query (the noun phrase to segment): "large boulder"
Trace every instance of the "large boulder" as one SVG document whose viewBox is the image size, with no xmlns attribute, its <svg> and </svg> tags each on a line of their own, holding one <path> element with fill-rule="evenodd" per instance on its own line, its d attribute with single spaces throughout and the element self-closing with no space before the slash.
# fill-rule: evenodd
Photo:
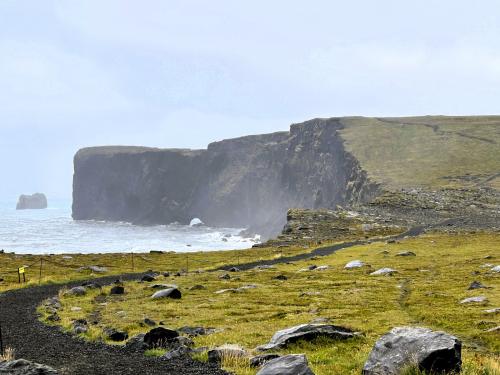
<svg viewBox="0 0 500 375">
<path fill-rule="evenodd" d="M 32 195 L 21 195 L 18 200 L 16 207 L 16 210 L 31 209 L 47 209 L 47 200 L 45 195 L 40 193 L 36 193 Z"/>
<path fill-rule="evenodd" d="M 226 344 L 215 348 L 208 351 L 208 362 L 213 363 L 221 363 L 224 357 L 238 358 L 242 358 L 247 356 L 248 354 L 241 346 L 235 345 Z"/>
<path fill-rule="evenodd" d="M 416 327 L 397 327 L 379 339 L 372 350 L 362 372 L 363 375 L 398 375 L 404 367 L 413 365 L 426 372 L 446 373 L 459 372 L 461 368 L 461 342 L 455 337 L 443 332 L 435 332 L 429 329 Z"/>
<path fill-rule="evenodd" d="M 256 375 L 314 375 L 313 371 L 309 368 L 307 359 L 305 355 L 301 354 L 293 354 L 284 356 L 268 361 L 264 365 Z"/>
<path fill-rule="evenodd" d="M 150 348 L 165 348 L 170 346 L 171 342 L 175 340 L 179 335 L 176 331 L 160 327 L 151 330 L 144 336 L 143 341 L 146 346 Z"/>
<path fill-rule="evenodd" d="M 279 331 L 274 334 L 269 343 L 258 347 L 257 349 L 263 351 L 279 349 L 301 340 L 311 341 L 319 337 L 324 337 L 341 340 L 350 339 L 358 334 L 349 329 L 328 324 L 303 324 Z"/>
<path fill-rule="evenodd" d="M 0 362 L 0 374 L 3 375 L 58 375 L 58 372 L 54 369 L 45 365 L 35 363 L 22 359 L 19 359 L 10 361 Z"/>
</svg>

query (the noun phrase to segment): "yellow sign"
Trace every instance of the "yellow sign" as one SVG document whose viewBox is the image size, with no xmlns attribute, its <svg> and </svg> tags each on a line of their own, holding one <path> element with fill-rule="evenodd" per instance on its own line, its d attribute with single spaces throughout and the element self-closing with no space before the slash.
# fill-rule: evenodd
<svg viewBox="0 0 500 375">
<path fill-rule="evenodd" d="M 25 267 L 21 267 L 19 268 L 18 269 L 18 273 L 20 274 L 24 274 L 25 272 Z"/>
</svg>

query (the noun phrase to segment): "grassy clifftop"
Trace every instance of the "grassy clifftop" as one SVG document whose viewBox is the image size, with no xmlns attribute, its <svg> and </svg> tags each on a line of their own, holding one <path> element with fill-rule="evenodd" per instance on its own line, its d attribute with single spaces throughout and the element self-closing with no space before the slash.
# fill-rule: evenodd
<svg viewBox="0 0 500 375">
<path fill-rule="evenodd" d="M 350 117 L 339 119 L 344 126 L 340 133 L 345 140 L 345 146 L 358 160 L 371 179 L 390 189 L 410 187 L 436 188 L 443 187 L 464 187 L 487 186 L 500 189 L 500 116 L 469 116 L 465 117 L 431 116 L 422 117 L 392 118 L 376 118 Z"/>
</svg>

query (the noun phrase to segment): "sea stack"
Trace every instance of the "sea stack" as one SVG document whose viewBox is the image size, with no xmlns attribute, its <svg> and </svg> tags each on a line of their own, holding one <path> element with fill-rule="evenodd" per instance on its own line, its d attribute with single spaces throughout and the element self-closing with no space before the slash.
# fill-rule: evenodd
<svg viewBox="0 0 500 375">
<path fill-rule="evenodd" d="M 41 193 L 36 193 L 32 195 L 21 195 L 16 206 L 16 210 L 31 209 L 47 209 L 47 199 L 45 195 Z"/>
</svg>

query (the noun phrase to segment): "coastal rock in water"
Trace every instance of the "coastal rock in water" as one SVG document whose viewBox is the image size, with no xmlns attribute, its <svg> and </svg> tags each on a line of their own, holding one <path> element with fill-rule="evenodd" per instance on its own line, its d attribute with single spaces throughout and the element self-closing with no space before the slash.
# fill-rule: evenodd
<svg viewBox="0 0 500 375">
<path fill-rule="evenodd" d="M 421 370 L 434 373 L 446 373 L 459 372 L 461 368 L 461 342 L 455 337 L 443 332 L 435 332 L 425 328 L 409 327 L 399 327 L 393 329 L 388 333 L 379 339 L 372 350 L 362 372 L 363 375 L 398 375 L 405 366 L 416 365 Z"/>
<path fill-rule="evenodd" d="M 314 375 L 313 371 L 309 368 L 307 359 L 305 355 L 301 354 L 294 354 L 290 355 L 286 355 L 269 361 L 264 364 L 264 365 L 256 375 Z"/>
<path fill-rule="evenodd" d="M 16 210 L 33 209 L 47 209 L 47 200 L 45 195 L 40 193 L 36 193 L 32 195 L 21 195 L 16 206 Z"/>
<path fill-rule="evenodd" d="M 192 227 L 198 227 L 203 226 L 205 225 L 202 220 L 201 220 L 198 218 L 193 218 L 190 222 L 189 226 L 190 225 Z"/>
<path fill-rule="evenodd" d="M 347 328 L 326 324 L 303 324 L 279 331 L 274 334 L 269 343 L 258 347 L 257 349 L 262 351 L 273 350 L 283 348 L 290 344 L 294 343 L 300 340 L 311 341 L 320 337 L 325 337 L 339 340 L 343 340 L 355 337 L 358 334 Z"/>
<path fill-rule="evenodd" d="M 246 357 L 247 353 L 244 349 L 239 346 L 235 345 L 224 345 L 208 351 L 208 362 L 213 363 L 219 363 L 222 361 L 223 357 L 227 356 L 233 358 L 239 358 Z"/>
<path fill-rule="evenodd" d="M 31 362 L 24 359 L 18 359 L 10 361 L 0 362 L 0 375 L 58 375 L 58 372 L 54 369 L 48 366 Z"/>
<path fill-rule="evenodd" d="M 182 295 L 180 291 L 176 288 L 167 288 L 169 289 L 164 289 L 154 293 L 151 298 L 154 299 L 168 298 L 175 299 L 181 299 Z"/>
</svg>

